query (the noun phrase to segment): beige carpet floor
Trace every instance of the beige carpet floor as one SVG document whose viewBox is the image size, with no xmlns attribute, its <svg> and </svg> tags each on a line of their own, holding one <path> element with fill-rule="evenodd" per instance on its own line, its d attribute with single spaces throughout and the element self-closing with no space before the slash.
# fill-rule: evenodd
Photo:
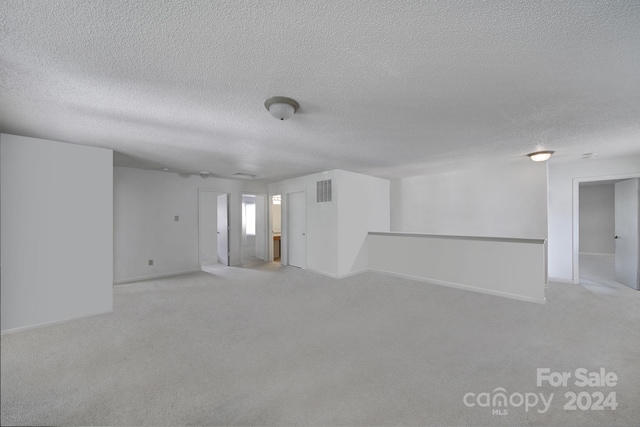
<svg viewBox="0 0 640 427">
<path fill-rule="evenodd" d="M 114 313 L 1 336 L 1 425 L 475 425 L 638 426 L 640 420 L 640 294 L 630 289 L 618 298 L 596 294 L 579 285 L 551 283 L 544 306 L 369 273 L 338 280 L 272 263 L 245 268 L 211 267 L 205 272 L 115 286 Z M 587 392 L 589 399 L 615 392 L 618 408 L 564 410 L 570 393 Z M 615 386 L 577 387 L 574 374 L 578 368 L 616 373 L 618 380 Z M 573 373 L 567 386 L 536 385 L 536 368 Z M 503 388 L 514 404 L 483 407 L 483 391 L 493 396 L 496 388 Z M 532 402 L 534 393 L 552 401 L 544 414 L 542 402 L 527 409 L 519 404 L 518 393 Z"/>
</svg>

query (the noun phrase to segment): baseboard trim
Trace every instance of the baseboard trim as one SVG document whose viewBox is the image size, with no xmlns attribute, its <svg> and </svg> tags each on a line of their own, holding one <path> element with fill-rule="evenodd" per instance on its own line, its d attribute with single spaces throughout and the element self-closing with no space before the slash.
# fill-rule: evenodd
<svg viewBox="0 0 640 427">
<path fill-rule="evenodd" d="M 371 270 L 368 269 L 364 269 L 347 273 L 342 275 L 337 275 L 317 270 L 311 269 L 306 269 L 306 270 L 323 276 L 332 278 L 337 279 L 341 279 L 357 275 Z"/>
<path fill-rule="evenodd" d="M 340 276 L 329 273 L 313 269 L 310 269 L 308 268 L 304 270 L 306 270 L 323 276 L 332 278 L 337 279 L 339 279 L 339 277 Z"/>
<path fill-rule="evenodd" d="M 0 335 L 4 335 L 19 332 L 51 326 L 65 323 L 73 321 L 86 319 L 100 316 L 112 313 L 114 310 L 109 310 L 103 312 L 77 317 L 61 320 L 42 323 L 34 325 L 30 325 L 16 328 L 8 329 L 0 331 Z"/>
<path fill-rule="evenodd" d="M 574 282 L 570 279 L 566 279 L 555 277 L 550 277 L 552 276 L 548 277 L 548 282 L 556 282 L 570 284 L 574 284 Z"/>
<path fill-rule="evenodd" d="M 364 273 L 370 271 L 369 269 L 362 269 L 360 270 L 354 271 L 341 275 L 338 276 L 339 279 L 346 278 Z"/>
<path fill-rule="evenodd" d="M 375 269 L 369 269 L 369 271 L 391 276 L 401 278 L 423 282 L 441 286 L 453 288 L 480 293 L 501 297 L 540 304 L 546 304 L 546 298 L 540 299 L 499 291 L 475 287 L 473 286 L 439 280 L 399 273 Z"/>
<path fill-rule="evenodd" d="M 130 283 L 140 281 L 167 277 L 197 272 L 202 271 L 199 269 L 191 269 L 189 270 L 179 271 L 154 275 L 144 276 L 133 278 L 121 279 L 114 282 L 114 286 L 115 285 Z"/>
</svg>

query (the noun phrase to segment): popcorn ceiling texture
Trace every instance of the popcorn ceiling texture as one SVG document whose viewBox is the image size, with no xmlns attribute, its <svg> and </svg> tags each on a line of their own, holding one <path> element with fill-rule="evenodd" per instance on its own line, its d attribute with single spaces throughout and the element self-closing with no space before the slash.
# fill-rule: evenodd
<svg viewBox="0 0 640 427">
<path fill-rule="evenodd" d="M 195 173 L 205 169 L 225 178 L 242 171 L 266 180 L 337 168 L 391 178 L 466 168 L 472 165 L 525 160 L 524 154 L 542 148 L 557 150 L 553 161 L 578 159 L 583 152 L 598 152 L 600 157 L 640 153 L 640 3 L 636 0 L 604 1 L 425 1 L 345 2 L 341 0 L 244 2 L 238 1 L 22 1 L 0 1 L 0 128 L 2 132 L 114 149 L 120 165 Z M 262 106 L 265 98 L 276 95 L 290 96 L 300 103 L 301 109 L 290 121 L 275 121 Z"/>
</svg>

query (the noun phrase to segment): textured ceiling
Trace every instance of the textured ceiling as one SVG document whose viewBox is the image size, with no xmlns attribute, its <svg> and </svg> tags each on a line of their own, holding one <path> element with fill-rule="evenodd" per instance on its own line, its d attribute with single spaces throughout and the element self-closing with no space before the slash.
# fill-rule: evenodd
<svg viewBox="0 0 640 427">
<path fill-rule="evenodd" d="M 240 171 L 268 180 L 337 168 L 392 178 L 466 168 L 472 165 L 523 160 L 523 155 L 540 148 L 557 150 L 552 162 L 578 158 L 585 152 L 597 152 L 599 158 L 640 152 L 640 4 L 639 0 L 455 1 L 398 0 L 350 2 L 342 0 L 259 1 L 39 1 L 0 1 L 0 124 L 2 132 L 116 149 L 116 164 L 145 168 L 167 167 L 180 172 L 208 171 L 227 178 Z M 301 104 L 300 111 L 289 121 L 274 120 L 263 107 L 264 99 L 276 95 L 290 96 Z"/>
</svg>

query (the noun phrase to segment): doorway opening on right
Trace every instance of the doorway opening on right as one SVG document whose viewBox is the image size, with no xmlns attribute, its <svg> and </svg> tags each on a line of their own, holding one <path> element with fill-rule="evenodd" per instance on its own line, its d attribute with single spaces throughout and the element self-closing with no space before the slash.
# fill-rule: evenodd
<svg viewBox="0 0 640 427">
<path fill-rule="evenodd" d="M 579 281 L 582 286 L 597 294 L 616 296 L 631 289 L 638 290 L 640 237 L 638 219 L 639 208 L 638 191 L 639 179 L 633 179 L 581 182 L 579 188 Z"/>
<path fill-rule="evenodd" d="M 280 194 L 272 196 L 272 204 L 271 217 L 272 223 L 271 225 L 272 233 L 273 261 L 277 262 L 281 262 L 281 252 L 282 246 L 281 242 L 282 226 L 282 198 Z"/>
</svg>

